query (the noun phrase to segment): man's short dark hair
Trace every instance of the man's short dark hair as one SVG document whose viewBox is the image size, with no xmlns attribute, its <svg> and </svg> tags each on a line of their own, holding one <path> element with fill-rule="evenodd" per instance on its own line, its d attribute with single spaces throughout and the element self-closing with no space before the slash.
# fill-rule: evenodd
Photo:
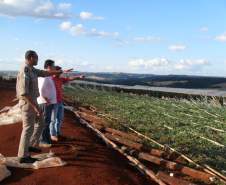
<svg viewBox="0 0 226 185">
<path fill-rule="evenodd" d="M 26 51 L 25 55 L 25 59 L 28 60 L 32 57 L 37 57 L 38 56 L 36 52 L 32 50 L 27 50 L 29 51 Z"/>
<path fill-rule="evenodd" d="M 57 70 L 61 70 L 63 69 L 59 66 L 55 66 L 55 69 Z"/>
<path fill-rule="evenodd" d="M 53 67 L 55 63 L 56 62 L 50 59 L 49 59 L 45 61 L 44 65 L 44 69 L 47 69 L 49 67 Z"/>
</svg>

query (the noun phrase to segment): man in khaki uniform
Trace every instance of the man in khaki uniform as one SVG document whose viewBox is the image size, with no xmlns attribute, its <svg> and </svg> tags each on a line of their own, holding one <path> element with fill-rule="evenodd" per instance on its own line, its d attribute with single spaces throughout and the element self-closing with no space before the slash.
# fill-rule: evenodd
<svg viewBox="0 0 226 185">
<path fill-rule="evenodd" d="M 26 60 L 25 64 L 21 69 L 17 77 L 17 87 L 16 85 L 17 93 L 17 97 L 18 97 L 22 115 L 23 127 L 19 146 L 18 157 L 20 157 L 20 163 L 32 163 L 37 160 L 31 157 L 29 152 L 41 152 L 41 150 L 37 147 L 39 144 L 40 137 L 45 123 L 44 122 L 42 113 L 39 108 L 37 102 L 37 97 L 39 96 L 38 83 L 38 77 L 43 77 L 50 76 L 56 74 L 62 73 L 62 71 L 48 71 L 41 70 L 34 68 L 38 62 L 38 54 L 34 51 L 30 50 L 25 53 L 25 60 Z"/>
</svg>

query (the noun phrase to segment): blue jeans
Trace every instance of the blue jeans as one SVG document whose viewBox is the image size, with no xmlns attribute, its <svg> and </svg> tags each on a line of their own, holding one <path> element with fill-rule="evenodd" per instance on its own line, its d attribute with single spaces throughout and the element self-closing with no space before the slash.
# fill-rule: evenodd
<svg viewBox="0 0 226 185">
<path fill-rule="evenodd" d="M 42 130 L 41 141 L 39 142 L 46 144 L 51 144 L 50 134 L 50 130 L 49 127 L 52 121 L 52 119 L 51 118 L 54 111 L 55 104 L 51 104 L 49 105 L 45 104 L 41 104 L 40 107 L 43 113 L 45 125 L 43 131 Z"/>
<path fill-rule="evenodd" d="M 64 107 L 63 103 L 58 103 L 54 105 L 54 110 L 52 116 L 52 120 L 50 124 L 50 135 L 53 136 L 57 136 L 61 135 L 61 127 L 64 117 Z"/>
</svg>

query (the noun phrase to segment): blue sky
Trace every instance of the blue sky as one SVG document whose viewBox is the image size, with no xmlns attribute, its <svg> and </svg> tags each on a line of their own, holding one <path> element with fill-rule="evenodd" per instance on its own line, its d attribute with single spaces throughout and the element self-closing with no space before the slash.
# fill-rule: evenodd
<svg viewBox="0 0 226 185">
<path fill-rule="evenodd" d="M 24 59 L 24 54 L 27 49 L 32 49 L 38 52 L 40 59 L 38 68 L 42 68 L 44 60 L 48 58 L 54 59 L 56 63 L 66 68 L 74 67 L 74 70 L 100 72 L 118 72 L 141 73 L 166 74 L 186 74 L 199 75 L 226 76 L 226 0 L 139 0 L 110 0 L 106 1 L 102 0 L 77 0 L 73 1 L 67 0 L 0 0 L 0 70 L 18 70 Z"/>
</svg>

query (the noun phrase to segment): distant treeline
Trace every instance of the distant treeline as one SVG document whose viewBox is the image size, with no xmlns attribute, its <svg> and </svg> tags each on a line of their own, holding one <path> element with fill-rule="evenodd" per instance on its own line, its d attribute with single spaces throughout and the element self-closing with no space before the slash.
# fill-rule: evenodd
<svg viewBox="0 0 226 185">
<path fill-rule="evenodd" d="M 132 86 L 137 85 L 147 86 L 162 87 L 182 88 L 191 89 L 217 89 L 226 90 L 226 78 L 222 77 L 195 76 L 181 75 L 164 75 L 142 74 L 119 73 L 97 73 L 85 72 L 81 74 L 84 74 L 86 77 L 85 81 L 103 83 L 107 84 L 126 85 Z M 17 72 L 15 71 L 3 71 L 1 72 L 0 73 L 0 80 L 7 79 L 8 77 L 11 82 L 15 83 L 15 79 L 11 79 L 11 78 L 16 77 Z M 80 72 L 74 72 L 74 74 L 80 74 Z"/>
<path fill-rule="evenodd" d="M 16 85 L 16 78 L 5 79 L 4 77 L 0 76 L 0 88 L 7 88 L 14 89 Z"/>
</svg>

